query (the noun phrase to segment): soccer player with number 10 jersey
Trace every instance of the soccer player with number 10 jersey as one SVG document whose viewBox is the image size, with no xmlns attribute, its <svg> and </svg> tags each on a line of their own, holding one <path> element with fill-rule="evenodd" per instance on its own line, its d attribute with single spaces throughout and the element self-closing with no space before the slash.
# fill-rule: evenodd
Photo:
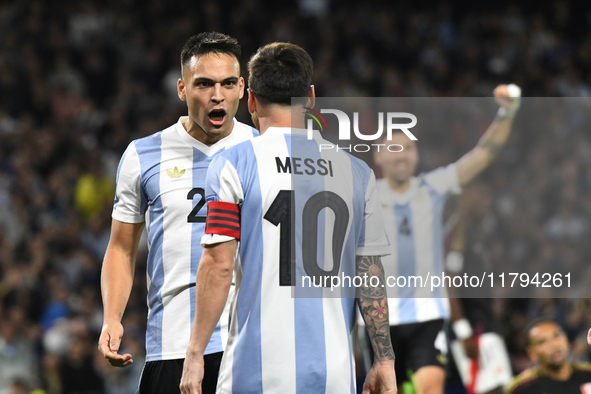
<svg viewBox="0 0 591 394">
<path fill-rule="evenodd" d="M 208 202 L 207 228 L 201 241 L 204 251 L 197 275 L 195 319 L 181 384 L 182 394 L 198 393 L 203 373 L 203 353 L 221 315 L 231 282 L 237 248 L 239 257 L 236 261 L 236 289 L 232 305 L 228 346 L 223 356 L 218 385 L 218 393 L 356 393 L 355 372 L 351 338 L 357 304 L 365 321 L 375 354 L 375 361 L 365 381 L 364 393 L 396 394 L 393 353 L 389 336 L 388 310 L 381 257 L 389 251 L 373 172 L 365 163 L 344 152 L 320 153 L 317 145 L 327 142 L 318 133 L 310 140 L 304 127 L 304 108 L 314 106 L 314 89 L 311 85 L 312 61 L 303 48 L 287 43 L 272 43 L 261 48 L 249 61 L 249 111 L 262 136 L 239 144 L 216 157 L 209 168 L 206 184 L 206 198 Z M 329 289 L 316 288 L 317 294 L 298 295 L 303 275 L 317 277 L 339 272 L 378 279 L 378 287 L 361 287 L 356 297 L 343 289 L 342 297 L 322 297 Z M 301 158 L 309 163 L 332 162 L 332 171 L 293 171 L 291 158 Z M 297 98 L 292 108 L 292 96 Z"/>
</svg>

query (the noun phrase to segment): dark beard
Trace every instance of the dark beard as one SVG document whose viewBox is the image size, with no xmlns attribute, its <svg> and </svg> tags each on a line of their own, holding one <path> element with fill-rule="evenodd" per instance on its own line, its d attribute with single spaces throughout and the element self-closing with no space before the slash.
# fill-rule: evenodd
<svg viewBox="0 0 591 394">
<path fill-rule="evenodd" d="M 548 363 L 547 362 L 546 367 L 554 372 L 558 372 L 559 369 L 563 367 L 566 363 L 567 362 L 566 359 L 559 363 Z"/>
<path fill-rule="evenodd" d="M 256 112 L 252 112 L 254 113 L 251 113 L 251 118 L 254 125 L 256 129 L 260 132 L 260 124 L 258 120 L 258 117 L 256 116 Z"/>
</svg>

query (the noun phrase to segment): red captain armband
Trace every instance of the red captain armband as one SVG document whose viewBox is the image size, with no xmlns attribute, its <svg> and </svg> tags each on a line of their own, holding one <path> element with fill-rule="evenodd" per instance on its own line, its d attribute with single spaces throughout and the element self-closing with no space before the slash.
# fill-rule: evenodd
<svg viewBox="0 0 591 394">
<path fill-rule="evenodd" d="M 240 240 L 240 211 L 238 205 L 232 203 L 216 201 L 212 201 L 207 204 L 208 209 L 207 214 L 205 234 L 216 234 L 229 236 Z"/>
</svg>

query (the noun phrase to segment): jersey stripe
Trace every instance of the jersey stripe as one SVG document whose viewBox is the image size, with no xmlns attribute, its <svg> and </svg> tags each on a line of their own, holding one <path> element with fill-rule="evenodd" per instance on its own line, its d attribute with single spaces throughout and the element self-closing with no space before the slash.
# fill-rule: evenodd
<svg viewBox="0 0 591 394">
<path fill-rule="evenodd" d="M 186 144 L 177 144 L 178 138 L 175 133 L 162 133 L 161 167 L 163 167 L 160 173 L 160 192 L 158 200 L 162 203 L 163 209 L 162 219 L 164 230 L 162 235 L 163 249 L 163 259 L 161 263 L 163 267 L 165 278 L 161 290 L 162 301 L 164 306 L 163 319 L 161 328 L 163 337 L 162 344 L 162 359 L 170 359 L 175 357 L 178 350 L 177 340 L 190 336 L 191 316 L 189 311 L 192 301 L 190 297 L 191 291 L 191 236 L 193 224 L 188 221 L 188 214 L 193 210 L 193 201 L 188 199 L 187 190 L 191 190 L 193 186 L 193 148 Z M 179 178 L 173 178 L 168 174 L 178 168 L 186 172 Z"/>
<path fill-rule="evenodd" d="M 130 149 L 134 149 L 135 151 L 135 146 L 131 145 L 133 146 L 128 147 L 123 154 L 118 165 L 116 176 L 116 178 L 118 181 L 121 170 L 123 163 L 125 160 L 127 156 L 127 154 Z M 113 208 L 115 211 L 119 202 L 119 198 L 117 192 L 114 199 L 114 203 Z"/>
<path fill-rule="evenodd" d="M 262 372 L 261 325 L 265 324 L 261 320 L 261 288 L 257 284 L 263 280 L 262 273 L 263 267 L 259 262 L 263 261 L 263 237 L 262 220 L 244 220 L 242 224 L 243 232 L 249 235 L 249 242 L 253 242 L 253 247 L 248 249 L 243 258 L 240 259 L 242 276 L 240 286 L 246 289 L 257 289 L 257 291 L 249 292 L 238 292 L 236 305 L 237 329 L 241 334 L 248 336 L 249 340 L 240 342 L 233 351 L 233 358 L 239 360 L 248 360 L 248 363 L 233 363 L 232 370 L 232 391 L 240 392 L 241 385 L 255 388 L 255 392 L 263 392 Z M 258 172 L 246 167 L 236 169 L 243 180 L 247 170 L 252 176 L 250 180 L 252 184 L 251 190 L 253 203 L 245 202 L 242 207 L 242 216 L 253 218 L 262 218 L 262 208 L 259 202 L 261 198 L 261 187 Z M 251 144 L 251 148 L 244 151 L 244 160 L 256 165 L 256 158 Z"/>
<path fill-rule="evenodd" d="M 355 367 L 354 358 L 350 356 L 352 349 L 351 337 L 355 312 L 355 292 L 353 288 L 341 289 L 336 288 L 333 293 L 328 289 L 324 289 L 324 297 L 323 301 L 324 309 L 325 333 L 327 369 L 327 392 L 338 393 L 355 392 Z M 352 202 L 348 206 L 350 220 L 347 224 L 346 241 L 341 252 L 341 256 L 355 256 L 358 248 L 365 245 L 365 220 L 358 220 L 364 216 L 366 190 L 371 172 L 370 167 L 353 165 L 351 156 L 344 154 L 339 156 L 334 152 L 328 151 L 322 153 L 322 158 L 339 164 L 340 169 L 338 177 L 324 177 L 325 190 L 339 190 L 339 194 L 344 200 Z M 333 220 L 327 222 L 328 231 L 325 240 L 327 261 L 331 260 L 332 269 L 333 252 L 331 247 L 333 230 L 334 213 L 327 208 L 326 212 L 330 214 Z M 353 277 L 355 273 L 355 258 L 341 258 L 341 272 Z M 333 360 L 348 360 L 348 368 L 343 368 L 343 364 L 337 364 Z"/>
<path fill-rule="evenodd" d="M 263 339 L 262 344 L 262 366 L 263 392 L 273 391 L 277 387 L 284 387 L 286 393 L 296 393 L 296 384 L 297 364 L 293 360 L 297 360 L 295 318 L 295 305 L 291 296 L 291 288 L 286 286 L 277 286 L 279 275 L 280 244 L 279 240 L 280 226 L 273 225 L 270 221 L 263 219 L 263 238 L 265 242 L 262 276 L 262 284 L 261 335 Z M 260 177 L 262 195 L 260 201 L 252 202 L 262 208 L 261 219 L 281 190 L 291 190 L 291 177 L 287 174 L 278 175 L 275 168 L 265 164 L 271 156 L 286 157 L 290 154 L 283 135 L 267 135 L 268 145 L 260 144 L 253 144 L 255 154 L 257 158 L 257 171 Z M 284 344 L 280 353 L 275 344 Z M 247 212 L 243 211 L 244 218 L 250 217 Z M 274 147 L 272 151 L 268 151 L 270 146 Z M 251 241 L 245 241 L 249 246 Z"/>
<path fill-rule="evenodd" d="M 395 207 L 396 232 L 398 261 L 404 261 L 406 264 L 400 264 L 398 270 L 398 275 L 408 278 L 410 276 L 415 274 L 415 256 L 414 231 L 412 224 L 413 217 L 412 212 L 409 206 L 396 204 Z M 401 287 L 399 295 L 400 301 L 399 317 L 401 322 L 406 322 L 414 320 L 416 313 L 416 309 L 413 289 L 407 281 L 406 286 Z"/>
<path fill-rule="evenodd" d="M 163 254 L 162 241 L 163 240 L 162 233 L 163 229 L 162 222 L 162 202 L 158 199 L 153 202 L 150 211 L 150 226 L 153 230 L 149 233 L 148 240 L 150 250 L 147 263 L 147 271 L 150 276 L 149 292 L 148 303 L 150 307 L 148 319 L 148 326 L 146 334 L 147 353 L 158 357 L 162 354 L 162 332 L 161 328 L 164 309 L 162 303 L 162 299 L 160 290 L 164 282 L 164 271 L 161 263 Z M 162 133 L 157 133 L 153 137 L 143 140 L 139 140 L 135 145 L 140 159 L 141 175 L 142 173 L 141 182 L 145 186 L 148 178 L 160 172 L 161 151 L 160 148 L 162 143 L 161 136 Z M 153 190 L 156 196 L 160 194 L 158 186 L 158 190 Z"/>
<path fill-rule="evenodd" d="M 429 187 L 431 199 L 434 200 L 433 217 L 433 250 L 434 272 L 438 273 L 443 271 L 443 250 L 444 246 L 443 233 L 443 212 L 446 200 L 452 194 L 449 192 L 445 193 L 444 196 L 438 196 L 436 191 L 433 187 Z M 449 317 L 449 308 L 445 308 L 444 301 L 447 306 L 448 304 L 447 298 L 443 299 L 438 297 L 447 297 L 447 291 L 439 287 L 434 289 L 434 293 L 435 299 L 440 316 Z"/>
<path fill-rule="evenodd" d="M 293 299 L 295 340 L 295 365 L 296 393 L 301 394 L 326 391 L 326 378 L 327 368 L 326 364 L 325 331 L 326 319 L 318 321 L 313 324 L 309 324 L 310 316 L 323 316 L 322 288 L 312 289 L 309 296 L 314 298 L 301 298 L 297 297 Z M 315 177 L 311 179 L 291 176 L 291 181 L 294 192 L 295 210 L 295 224 L 295 228 L 302 228 L 302 237 L 308 230 L 303 228 L 302 220 L 303 216 L 304 203 L 308 201 L 310 192 L 325 190 L 324 177 Z M 306 157 L 316 160 L 320 157 L 316 141 L 304 139 L 288 134 L 284 134 L 288 157 Z M 328 270 L 327 264 L 332 266 L 332 255 L 329 262 L 325 257 L 324 242 L 317 242 L 316 263 L 324 262 L 323 269 Z M 326 233 L 326 210 L 321 210 L 316 221 L 319 237 Z M 303 255 L 296 249 L 296 267 L 303 267 Z M 325 356 L 315 357 L 311 359 L 309 355 L 314 353 Z M 280 139 L 280 135 L 274 138 Z M 296 274 L 297 279 L 301 276 Z"/>
</svg>

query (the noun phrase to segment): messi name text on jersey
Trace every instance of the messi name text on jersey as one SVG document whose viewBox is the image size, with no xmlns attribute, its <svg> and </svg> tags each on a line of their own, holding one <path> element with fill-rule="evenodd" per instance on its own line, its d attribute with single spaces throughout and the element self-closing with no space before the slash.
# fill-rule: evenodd
<svg viewBox="0 0 591 394">
<path fill-rule="evenodd" d="M 316 174 L 324 176 L 328 175 L 333 178 L 332 162 L 330 160 L 320 159 L 290 157 L 286 157 L 284 161 L 279 157 L 275 157 L 277 173 L 288 173 L 296 175 L 314 175 Z"/>
</svg>

